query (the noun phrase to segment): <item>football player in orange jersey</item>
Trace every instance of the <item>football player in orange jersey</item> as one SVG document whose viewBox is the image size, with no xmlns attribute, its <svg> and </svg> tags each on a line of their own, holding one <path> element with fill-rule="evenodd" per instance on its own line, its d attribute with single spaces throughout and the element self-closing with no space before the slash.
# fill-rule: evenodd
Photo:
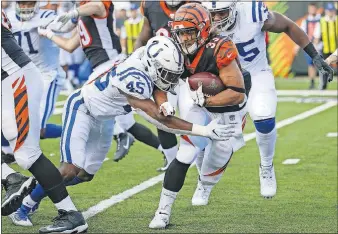
<svg viewBox="0 0 338 234">
<path fill-rule="evenodd" d="M 214 96 L 207 97 L 203 94 L 201 85 L 196 91 L 191 91 L 189 86 L 191 97 L 194 102 L 194 106 L 190 110 L 187 117 L 190 121 L 204 125 L 217 118 L 224 124 L 229 124 L 234 126 L 234 133 L 227 141 L 211 141 L 203 137 L 183 136 L 178 153 L 176 157 L 169 166 L 165 175 L 159 206 L 152 221 L 148 227 L 153 229 L 164 228 L 169 224 L 169 220 L 171 213 L 171 208 L 176 198 L 177 194 L 183 186 L 187 170 L 199 154 L 209 145 L 202 164 L 201 171 L 199 171 L 199 187 L 197 191 L 208 197 L 214 185 L 219 181 L 233 154 L 245 144 L 243 137 L 242 130 L 245 121 L 246 109 L 245 107 L 247 98 L 243 76 L 237 59 L 238 53 L 235 45 L 226 37 L 211 34 L 211 17 L 209 11 L 201 5 L 196 3 L 189 3 L 182 6 L 176 11 L 174 19 L 171 26 L 174 39 L 180 44 L 182 52 L 186 55 L 185 65 L 190 75 L 202 72 L 209 72 L 220 77 L 227 89 Z M 199 205 L 207 200 L 196 201 L 195 205 Z"/>
</svg>

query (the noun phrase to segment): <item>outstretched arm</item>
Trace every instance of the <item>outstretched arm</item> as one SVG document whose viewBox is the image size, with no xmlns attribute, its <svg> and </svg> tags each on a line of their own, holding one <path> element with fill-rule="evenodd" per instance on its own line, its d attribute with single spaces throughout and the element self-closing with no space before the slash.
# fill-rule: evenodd
<svg viewBox="0 0 338 234">
<path fill-rule="evenodd" d="M 145 17 L 144 16 L 144 21 L 143 25 L 142 30 L 139 36 L 136 40 L 134 47 L 134 51 L 135 50 L 145 45 L 146 45 L 147 41 L 151 38 L 152 34 L 150 24 L 147 18 Z"/>
<path fill-rule="evenodd" d="M 79 47 L 80 43 L 79 36 L 76 29 L 73 32 L 73 34 L 71 38 L 66 38 L 56 35 L 49 29 L 38 28 L 38 31 L 39 35 L 44 36 L 51 40 L 59 47 L 65 50 L 70 53 L 72 53 L 75 49 Z"/>
</svg>

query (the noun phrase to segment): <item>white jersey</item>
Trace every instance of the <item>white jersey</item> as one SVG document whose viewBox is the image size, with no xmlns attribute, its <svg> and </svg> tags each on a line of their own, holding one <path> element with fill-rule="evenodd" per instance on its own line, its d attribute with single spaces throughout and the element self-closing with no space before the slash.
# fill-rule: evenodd
<svg viewBox="0 0 338 234">
<path fill-rule="evenodd" d="M 47 24 L 55 18 L 55 12 L 51 10 L 44 10 L 40 9 L 38 14 L 28 21 L 20 21 L 20 18 L 17 16 L 15 11 L 8 12 L 8 17 L 12 25 L 12 31 L 20 46 L 42 73 L 50 72 L 59 68 L 59 48 L 50 40 L 38 34 L 38 27 L 42 26 Z"/>
<path fill-rule="evenodd" d="M 84 100 L 84 102 L 92 116 L 97 119 L 101 120 L 110 119 L 120 115 L 125 115 L 131 111 L 131 107 L 128 102 L 126 97 L 118 91 L 120 90 L 127 94 L 135 97 L 139 99 L 147 99 L 151 98 L 153 91 L 153 83 L 144 68 L 139 57 L 139 53 L 134 52 L 131 56 L 121 63 L 117 65 L 109 72 L 100 77 L 89 82 L 82 87 L 82 93 Z M 112 61 L 112 66 L 114 65 L 114 61 Z"/>
<path fill-rule="evenodd" d="M 266 57 L 266 51 L 265 32 L 260 31 L 268 17 L 268 10 L 262 1 L 253 1 L 251 2 L 241 2 L 237 3 L 237 8 L 238 12 L 236 22 L 236 24 L 233 29 L 226 31 L 222 32 L 221 35 L 229 36 L 236 45 L 237 49 L 239 53 L 239 59 L 242 67 L 247 70 L 252 74 L 260 71 L 271 70 Z"/>
</svg>

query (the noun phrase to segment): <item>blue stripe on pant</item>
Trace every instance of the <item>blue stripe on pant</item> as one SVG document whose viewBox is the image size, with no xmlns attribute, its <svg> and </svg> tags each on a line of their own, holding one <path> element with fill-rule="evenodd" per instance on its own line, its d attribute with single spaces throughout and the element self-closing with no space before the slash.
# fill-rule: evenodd
<svg viewBox="0 0 338 234">
<path fill-rule="evenodd" d="M 72 94 L 68 99 L 66 106 L 66 111 L 64 120 L 63 125 L 61 140 L 61 148 L 60 146 L 61 152 L 61 160 L 62 162 L 66 160 L 68 163 L 72 163 L 70 149 L 70 144 L 69 146 L 71 133 L 74 124 L 78 107 L 82 104 L 83 104 L 83 99 L 73 100 L 80 96 L 81 92 L 80 90 L 77 92 Z M 70 109 L 73 103 L 74 103 L 74 105 L 72 109 Z M 65 153 L 63 149 L 63 148 L 65 147 Z"/>
<path fill-rule="evenodd" d="M 54 80 L 50 85 L 48 91 L 46 99 L 45 108 L 41 123 L 41 128 L 45 128 L 47 120 L 49 119 L 51 112 L 50 105 L 51 107 L 55 104 L 51 103 L 51 106 L 50 103 L 51 101 L 54 102 L 54 97 L 56 89 L 56 80 Z"/>
</svg>

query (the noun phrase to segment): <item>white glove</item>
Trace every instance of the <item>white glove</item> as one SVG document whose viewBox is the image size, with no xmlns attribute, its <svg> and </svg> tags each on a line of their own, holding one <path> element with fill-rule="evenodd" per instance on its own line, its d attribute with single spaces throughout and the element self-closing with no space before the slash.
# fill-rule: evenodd
<svg viewBox="0 0 338 234">
<path fill-rule="evenodd" d="M 159 110 L 161 114 L 162 112 L 164 116 L 168 116 L 175 115 L 175 110 L 173 106 L 168 102 L 165 102 L 161 104 Z"/>
<path fill-rule="evenodd" d="M 79 17 L 79 13 L 77 9 L 74 9 L 74 10 L 64 13 L 60 14 L 54 21 L 56 23 L 61 23 L 57 26 L 59 27 L 56 29 L 54 30 L 58 31 L 62 30 L 62 29 L 66 24 L 68 22 L 73 18 L 77 19 Z"/>
<path fill-rule="evenodd" d="M 202 91 L 202 85 L 200 85 L 196 91 L 191 90 L 190 87 L 188 80 L 188 77 L 186 80 L 186 84 L 187 83 L 191 98 L 193 99 L 194 103 L 201 107 L 203 107 L 205 104 L 205 96 Z"/>
<path fill-rule="evenodd" d="M 213 140 L 218 140 L 225 141 L 227 140 L 235 134 L 235 129 L 236 123 L 225 125 L 218 124 L 220 118 L 217 118 L 210 122 L 207 126 L 203 126 L 194 124 L 192 130 L 193 135 L 198 135 L 207 137 Z"/>
<path fill-rule="evenodd" d="M 66 33 L 72 31 L 77 25 L 77 23 L 73 23 L 73 21 L 72 20 L 68 21 L 62 28 L 62 24 L 61 22 L 57 22 L 55 19 L 51 24 L 48 25 L 48 28 L 55 32 L 64 33 Z"/>
<path fill-rule="evenodd" d="M 38 29 L 38 33 L 41 37 L 42 36 L 46 37 L 51 40 L 54 35 L 55 35 L 54 32 L 53 32 L 49 29 L 45 29 L 41 27 L 39 27 Z"/>
</svg>

